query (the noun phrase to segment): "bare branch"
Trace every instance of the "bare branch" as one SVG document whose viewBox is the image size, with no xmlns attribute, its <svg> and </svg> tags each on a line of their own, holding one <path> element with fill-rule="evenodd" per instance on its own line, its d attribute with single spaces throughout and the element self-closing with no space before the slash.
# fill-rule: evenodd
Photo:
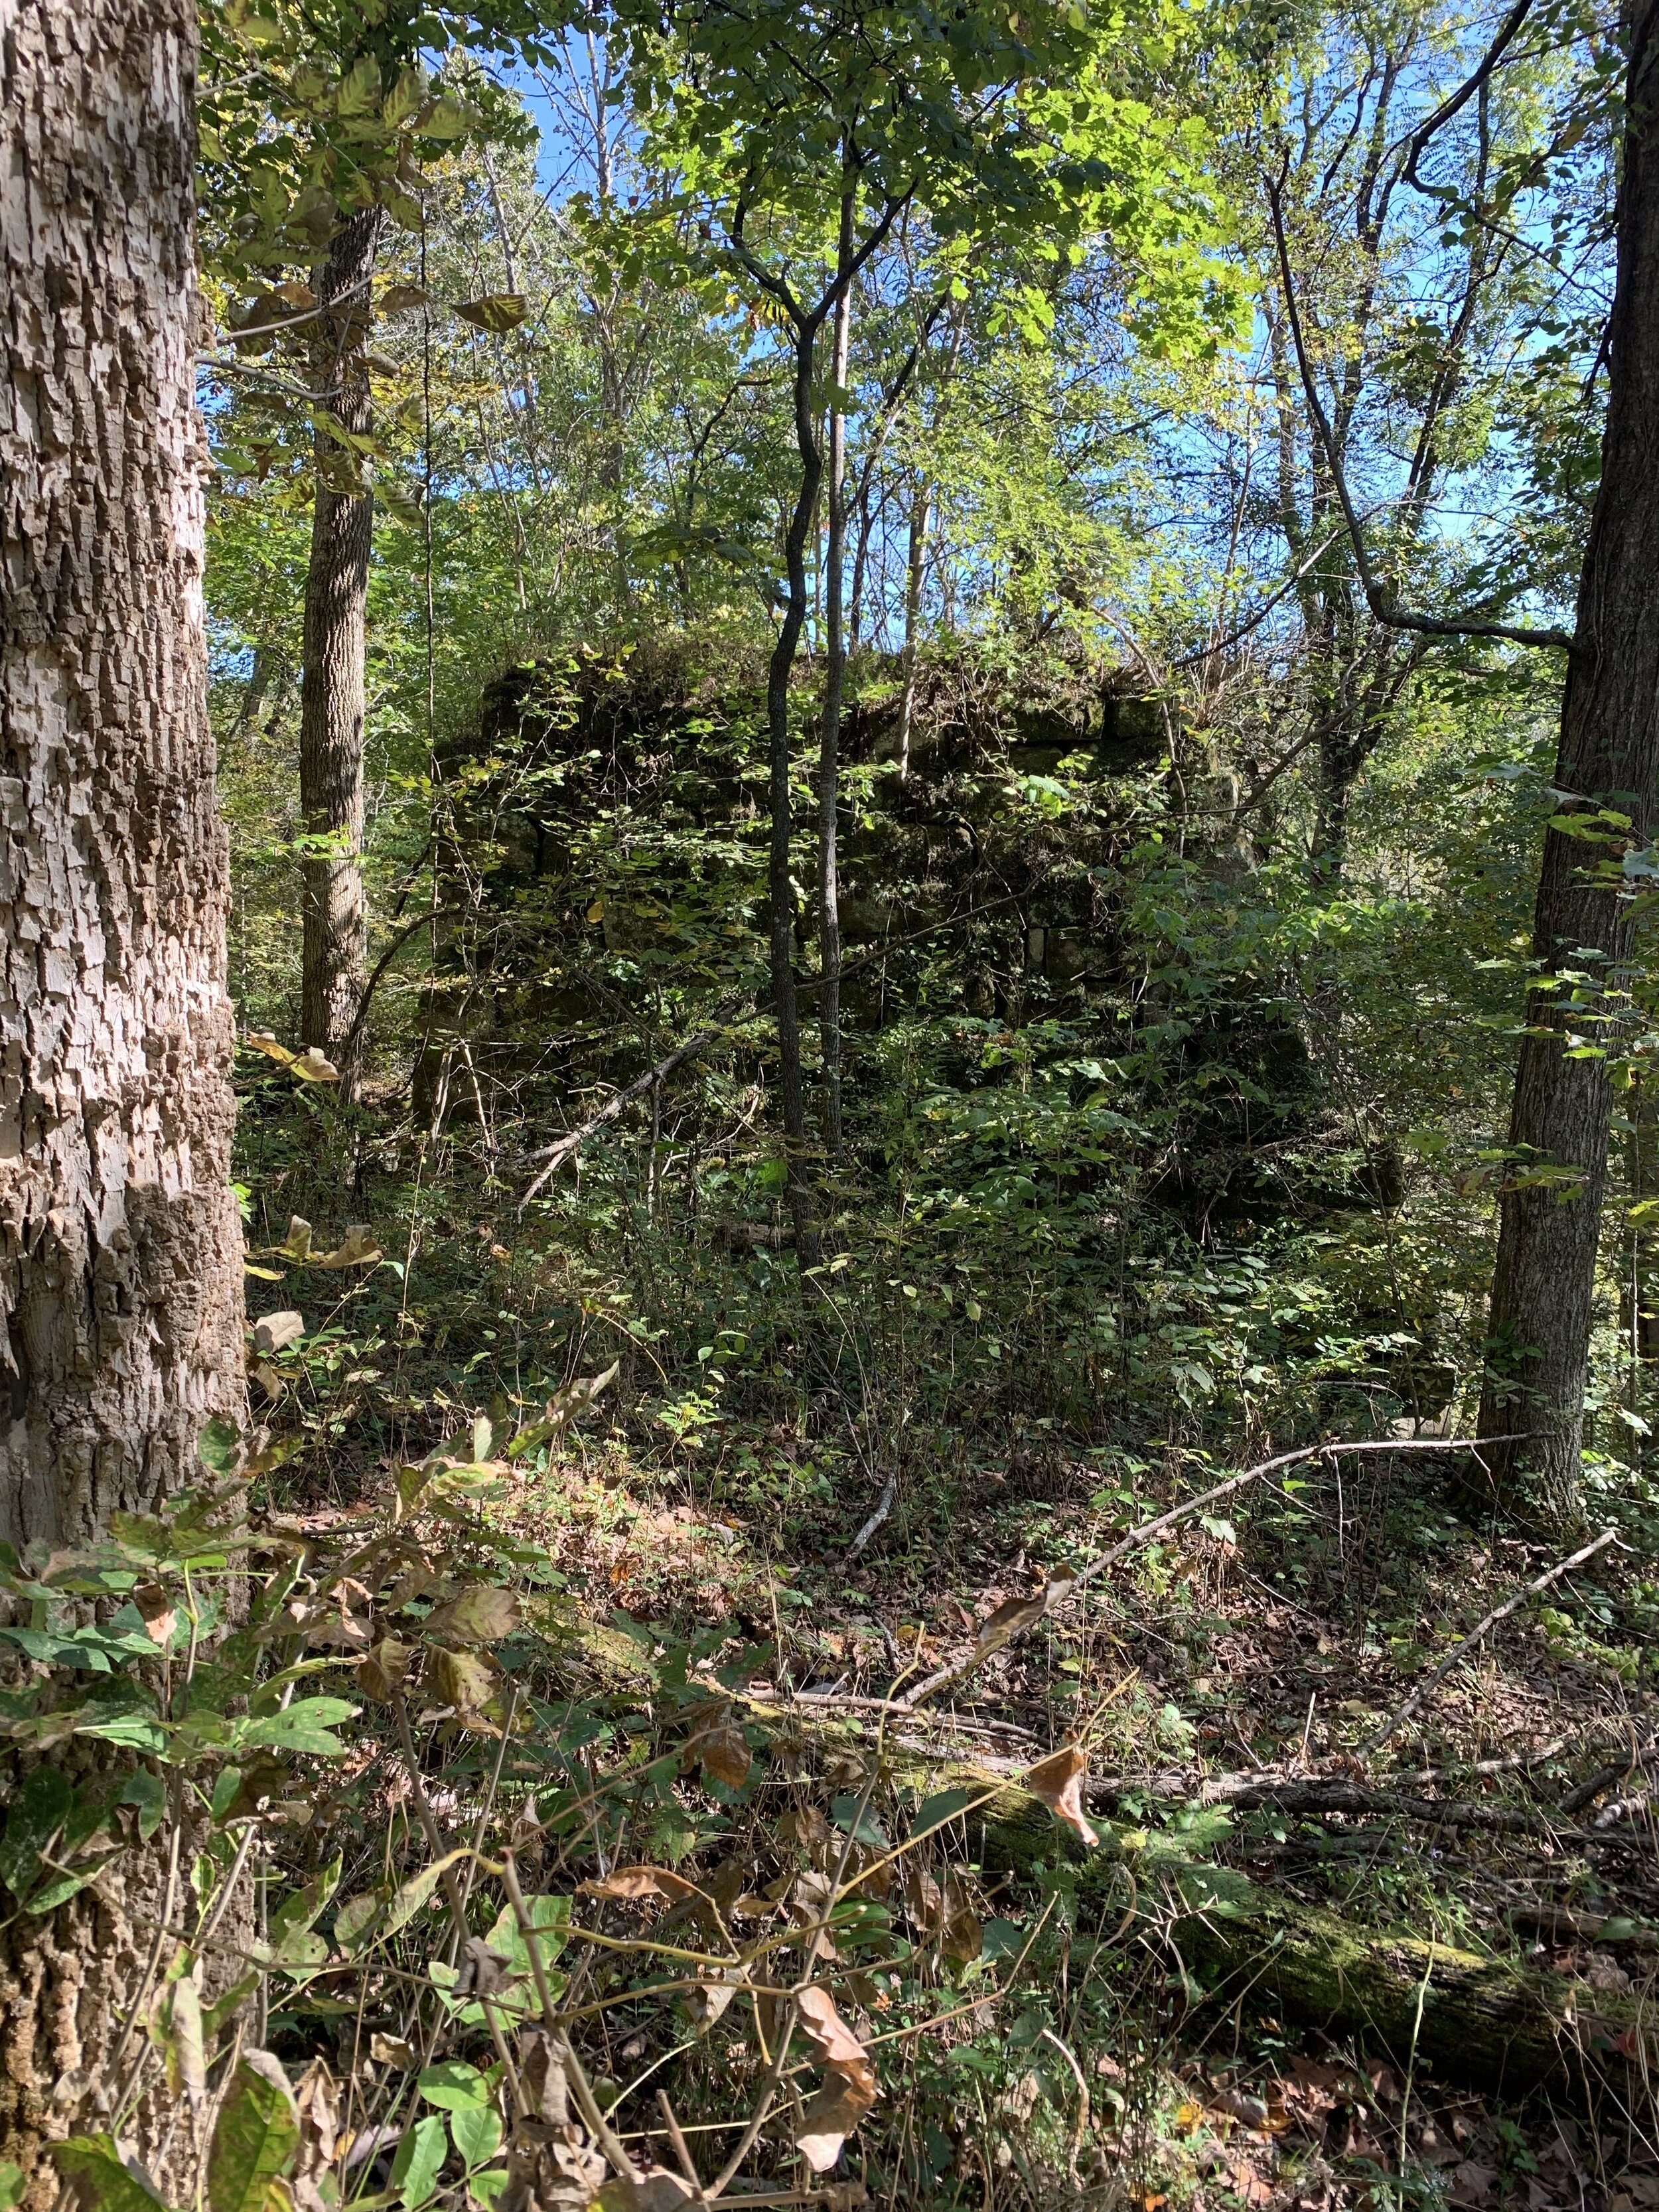
<svg viewBox="0 0 1659 2212">
<path fill-rule="evenodd" d="M 1535 647 L 1573 651 L 1575 641 L 1562 630 L 1504 624 L 1472 617 L 1442 618 L 1407 611 L 1398 606 L 1392 590 L 1377 577 L 1370 561 L 1330 423 L 1318 393 L 1302 329 L 1283 220 L 1281 177 L 1264 179 L 1271 213 L 1286 311 L 1304 390 L 1347 529 L 1362 588 L 1373 618 L 1385 627 L 1436 637 L 1483 637 Z"/>
</svg>

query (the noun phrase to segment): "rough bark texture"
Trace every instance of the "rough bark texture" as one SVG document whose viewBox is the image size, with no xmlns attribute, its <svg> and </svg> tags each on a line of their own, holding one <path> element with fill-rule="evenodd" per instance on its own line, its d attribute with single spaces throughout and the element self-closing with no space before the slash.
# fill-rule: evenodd
<svg viewBox="0 0 1659 2212">
<path fill-rule="evenodd" d="M 372 492 L 359 488 L 361 460 L 326 432 L 317 433 L 317 481 L 305 601 L 301 729 L 301 801 L 304 833 L 328 843 L 302 863 L 302 1042 L 322 1050 L 340 1066 L 343 1088 L 350 1090 L 356 1022 L 368 955 L 362 864 L 366 694 L 366 599 L 374 522 Z M 373 423 L 365 349 L 370 321 L 366 309 L 380 214 L 373 208 L 350 215 L 333 243 L 319 285 L 319 301 L 338 309 L 321 320 L 313 364 L 317 387 L 331 394 L 331 413 L 348 434 L 367 435 Z"/>
<path fill-rule="evenodd" d="M 234 1028 L 224 969 L 228 845 L 216 808 L 202 605 L 204 435 L 192 390 L 195 10 L 189 0 L 33 0 L 0 12 L 0 1535 L 14 1544 L 69 1545 L 96 1534 L 116 1508 L 147 1508 L 192 1478 L 203 1421 L 243 1410 L 240 1230 L 229 1180 Z M 12 1918 L 0 1933 L 0 2154 L 34 2174 L 33 2197 L 49 2202 L 56 2184 L 37 2163 L 43 2135 L 64 2133 L 99 2085 L 143 1978 L 160 1869 L 137 1851 L 58 1913 Z"/>
<path fill-rule="evenodd" d="M 1604 2073 L 1620 2077 L 1658 2056 L 1650 2008 L 1639 1996 L 1614 1995 L 1566 1976 L 1407 1934 L 1355 1927 L 1337 1913 L 1266 1891 L 1233 1877 L 1225 1883 L 1224 1911 L 1198 1911 L 1176 1923 L 1173 1937 L 1185 1961 L 1219 1977 L 1218 1995 L 1246 1994 L 1255 2004 L 1277 2008 L 1309 2026 L 1361 2039 L 1419 2073 L 1516 2096 L 1548 2082 Z M 1194 1869 L 1181 1885 L 1196 1904 L 1216 1878 L 1211 1869 Z"/>
<path fill-rule="evenodd" d="M 1494 1444 L 1485 1456 L 1492 1504 L 1521 1521 L 1551 1531 L 1577 1525 L 1583 1397 L 1609 1135 L 1611 1089 L 1604 1060 L 1566 1056 L 1567 1033 L 1597 1033 L 1595 983 L 1616 975 L 1632 952 L 1630 907 L 1589 875 L 1606 848 L 1553 830 L 1547 834 L 1535 914 L 1534 954 L 1547 975 L 1565 969 L 1591 975 L 1591 1004 L 1571 1007 L 1565 988 L 1534 996 L 1516 1081 L 1510 1139 L 1524 1158 L 1575 1175 L 1573 1196 L 1546 1184 L 1505 1192 L 1491 1308 L 1492 1369 L 1480 1406 L 1481 1436 L 1524 1431 L 1523 1442 Z M 1611 805 L 1632 818 L 1632 843 L 1646 847 L 1659 828 L 1659 0 L 1638 0 L 1631 13 L 1628 115 L 1618 223 L 1618 276 L 1609 343 L 1610 400 L 1564 702 L 1555 782 L 1589 808 Z"/>
</svg>

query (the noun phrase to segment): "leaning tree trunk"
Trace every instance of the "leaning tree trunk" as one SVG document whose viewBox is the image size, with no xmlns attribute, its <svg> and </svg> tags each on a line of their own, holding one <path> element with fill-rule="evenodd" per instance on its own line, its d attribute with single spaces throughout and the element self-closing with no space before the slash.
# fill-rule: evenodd
<svg viewBox="0 0 1659 2212">
<path fill-rule="evenodd" d="M 340 1067 L 343 1092 L 351 1088 L 367 947 L 362 869 L 366 692 L 366 605 L 374 525 L 373 494 L 362 485 L 362 456 L 324 428 L 318 431 L 313 532 L 305 598 L 301 743 L 301 803 L 304 835 L 320 842 L 303 860 L 302 1042 L 319 1048 Z M 380 216 L 372 207 L 350 215 L 333 242 L 319 285 L 319 303 L 333 310 L 320 320 L 313 372 L 341 429 L 353 437 L 368 436 L 373 424 L 365 350 L 369 327 L 368 301 Z"/>
<path fill-rule="evenodd" d="M 1619 891 L 1595 881 L 1595 866 L 1607 847 L 1551 829 L 1547 834 L 1535 912 L 1534 956 L 1547 984 L 1532 998 L 1516 1082 L 1510 1134 L 1520 1166 L 1504 1197 L 1490 1315 L 1488 1371 L 1480 1413 L 1489 1502 L 1521 1522 L 1553 1534 L 1577 1524 L 1583 1405 L 1612 1106 L 1607 1060 L 1569 1054 L 1569 1036 L 1599 1037 L 1601 1017 L 1617 1009 L 1618 973 L 1633 949 L 1630 905 Z M 1617 280 L 1609 341 L 1609 405 L 1565 690 L 1555 780 L 1573 810 L 1612 806 L 1632 818 L 1631 844 L 1644 848 L 1659 828 L 1659 0 L 1638 0 L 1630 11 L 1627 121 L 1617 226 Z M 1555 979 L 1565 969 L 1590 976 L 1577 991 Z M 1528 1166 L 1555 1173 L 1557 1181 L 1526 1179 Z"/>
<path fill-rule="evenodd" d="M 13 1545 L 76 1546 L 100 1534 L 116 1509 L 148 1509 L 191 1478 L 204 1421 L 243 1411 L 240 1231 L 229 1182 L 234 1027 L 226 981 L 228 845 L 216 804 L 203 617 L 203 428 L 192 400 L 195 9 L 191 0 L 33 0 L 0 18 L 0 118 L 10 171 L 0 235 L 0 516 L 7 584 L 0 600 L 0 778 L 4 896 L 0 907 L 0 1299 L 8 1421 L 0 1429 L 0 1535 Z M 63 1908 L 35 1917 L 0 1911 L 0 2153 L 30 2176 L 30 2203 L 49 2204 L 57 2190 L 41 2146 L 94 2116 L 124 2019 L 141 1997 L 158 1905 L 158 1863 L 136 1848 Z"/>
</svg>

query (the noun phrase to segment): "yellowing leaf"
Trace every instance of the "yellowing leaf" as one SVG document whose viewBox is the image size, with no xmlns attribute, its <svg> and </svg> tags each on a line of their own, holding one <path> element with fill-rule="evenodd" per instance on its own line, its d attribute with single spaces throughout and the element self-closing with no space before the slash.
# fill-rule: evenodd
<svg viewBox="0 0 1659 2212">
<path fill-rule="evenodd" d="M 1068 1745 L 1029 1769 L 1024 1778 L 1026 1786 L 1087 1844 L 1095 1844 L 1098 1839 L 1083 1809 L 1083 1792 L 1087 1773 L 1087 1757 L 1079 1746 Z"/>
<path fill-rule="evenodd" d="M 493 1644 L 509 1635 L 520 1625 L 520 1611 L 519 1599 L 511 1592 L 495 1587 L 480 1586 L 464 1590 L 459 1596 L 437 1608 L 426 1624 L 428 1633 L 447 1641 L 464 1644 Z"/>
<path fill-rule="evenodd" d="M 380 1642 L 359 1661 L 356 1671 L 356 1680 L 368 1695 L 381 1702 L 388 1700 L 402 1685 L 407 1675 L 413 1655 L 410 1647 L 389 1636 Z"/>
<path fill-rule="evenodd" d="M 242 2053 L 216 2119 L 207 2159 L 206 2200 L 211 2212 L 263 2212 L 270 2185 L 283 2170 L 301 2142 L 300 2116 L 281 2063 L 268 2051 L 255 2050 Z"/>
<path fill-rule="evenodd" d="M 528 304 L 523 295 L 501 294 L 482 296 L 454 304 L 454 312 L 468 323 L 491 334 L 502 334 L 523 323 L 528 313 Z"/>
<path fill-rule="evenodd" d="M 51 2154 L 83 2212 L 155 2212 L 165 2203 L 151 2179 L 137 2161 L 125 2158 L 112 2136 L 101 2135 L 71 2138 L 51 2147 Z"/>
<path fill-rule="evenodd" d="M 672 1870 L 645 1866 L 617 1869 L 606 1876 L 581 1883 L 580 1893 L 608 1900 L 629 1900 L 654 1897 L 675 1902 L 696 1893 L 696 1886 Z"/>
<path fill-rule="evenodd" d="M 465 1717 L 477 1716 L 494 1693 L 496 1682 L 495 1671 L 481 1657 L 434 1647 L 428 1656 L 428 1681 L 435 1698 Z"/>
</svg>

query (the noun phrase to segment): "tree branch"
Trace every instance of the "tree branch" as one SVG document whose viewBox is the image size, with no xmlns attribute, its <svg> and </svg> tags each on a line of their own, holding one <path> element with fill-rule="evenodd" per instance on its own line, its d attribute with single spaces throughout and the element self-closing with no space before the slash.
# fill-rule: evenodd
<svg viewBox="0 0 1659 2212">
<path fill-rule="evenodd" d="M 1439 618 L 1400 609 L 1390 589 L 1377 578 L 1371 564 L 1332 428 L 1318 392 L 1303 333 L 1283 221 L 1281 177 L 1264 179 L 1271 213 L 1286 311 L 1305 397 L 1350 538 L 1362 590 L 1373 618 L 1383 627 L 1439 637 L 1483 637 L 1535 647 L 1573 651 L 1575 641 L 1563 630 L 1510 625 L 1474 617 Z"/>
</svg>

